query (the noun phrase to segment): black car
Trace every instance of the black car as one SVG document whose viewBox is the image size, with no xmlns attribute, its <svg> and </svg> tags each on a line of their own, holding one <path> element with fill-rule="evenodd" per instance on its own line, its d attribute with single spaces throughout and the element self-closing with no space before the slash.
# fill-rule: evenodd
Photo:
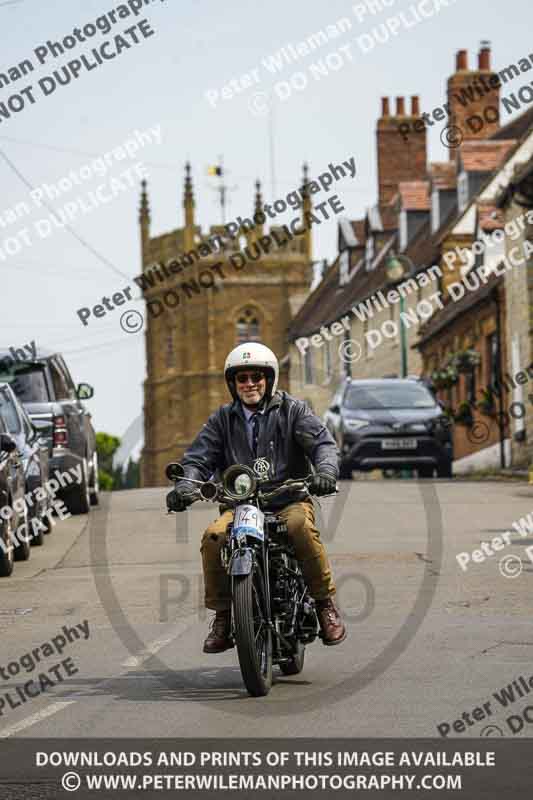
<svg viewBox="0 0 533 800">
<path fill-rule="evenodd" d="M 29 536 L 22 539 L 15 552 L 16 559 L 25 560 L 30 556 L 29 538 L 33 545 L 42 545 L 44 541 L 43 531 L 50 530 L 46 514 L 51 507 L 52 498 L 46 489 L 49 473 L 49 451 L 47 441 L 42 437 L 50 432 L 51 425 L 43 421 L 31 422 L 26 412 L 8 384 L 0 384 L 0 415 L 8 432 L 12 437 L 16 444 L 24 476 L 24 491 L 26 496 L 27 520 Z M 42 526 L 30 525 L 34 518 L 42 522 Z M 45 491 L 36 492 L 40 488 Z"/>
<path fill-rule="evenodd" d="M 98 468 L 96 448 L 96 437 L 90 414 L 81 402 L 93 396 L 93 388 L 82 382 L 76 387 L 61 354 L 37 349 L 34 354 L 15 359 L 12 351 L 4 349 L 0 351 L 0 380 L 8 383 L 28 413 L 32 421 L 44 421 L 51 424 L 51 432 L 48 438 L 50 458 L 50 472 L 80 472 L 80 481 L 59 493 L 72 514 L 88 513 L 91 504 L 96 505 L 98 501 Z"/>
<path fill-rule="evenodd" d="M 12 537 L 25 521 L 24 498 L 25 487 L 22 464 L 15 440 L 9 433 L 1 417 L 0 418 L 0 577 L 5 577 L 11 575 L 14 566 L 15 550 Z"/>
<path fill-rule="evenodd" d="M 432 477 L 435 469 L 438 477 L 452 478 L 453 447 L 450 423 L 441 406 L 424 383 L 415 379 L 377 379 L 373 380 L 346 380 L 334 397 L 331 406 L 324 416 L 325 423 L 339 446 L 341 478 L 350 478 L 353 470 L 416 468 L 419 477 Z"/>
</svg>

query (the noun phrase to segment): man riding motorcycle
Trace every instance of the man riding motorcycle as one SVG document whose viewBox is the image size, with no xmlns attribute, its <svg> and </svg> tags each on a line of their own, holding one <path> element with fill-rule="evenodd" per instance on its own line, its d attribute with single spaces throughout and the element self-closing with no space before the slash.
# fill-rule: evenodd
<svg viewBox="0 0 533 800">
<path fill-rule="evenodd" d="M 313 414 L 305 403 L 277 389 L 279 370 L 277 358 L 269 348 L 254 341 L 238 345 L 226 358 L 224 376 L 234 402 L 221 407 L 211 415 L 181 461 L 187 478 L 206 481 L 216 472 L 220 473 L 233 464 L 252 465 L 257 458 L 265 458 L 270 464 L 269 482 L 264 485 L 266 490 L 290 478 L 306 478 L 310 471 L 309 461 L 315 470 L 309 490 L 314 495 L 325 495 L 335 491 L 338 474 L 338 460 L 335 442 L 319 418 Z M 269 506 L 286 523 L 289 537 L 311 595 L 315 600 L 324 645 L 338 645 L 346 638 L 346 631 L 334 601 L 336 590 L 326 552 L 315 524 L 313 503 L 303 490 L 289 490 Z M 205 605 L 216 613 L 203 649 L 207 653 L 223 652 L 234 645 L 231 635 L 231 592 L 230 579 L 221 562 L 220 552 L 225 540 L 227 527 L 233 518 L 233 511 L 227 508 L 206 530 L 202 538 L 201 549 L 205 589 Z M 191 502 L 192 485 L 183 480 L 167 497 L 167 507 L 173 511 L 184 511 Z"/>
</svg>

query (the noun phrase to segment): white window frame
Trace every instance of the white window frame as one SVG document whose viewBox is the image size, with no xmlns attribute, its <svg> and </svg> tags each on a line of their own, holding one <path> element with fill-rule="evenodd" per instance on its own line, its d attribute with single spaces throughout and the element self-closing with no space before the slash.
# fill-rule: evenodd
<svg viewBox="0 0 533 800">
<path fill-rule="evenodd" d="M 399 246 L 401 251 L 405 250 L 407 246 L 408 242 L 408 234 L 407 215 L 407 211 L 404 209 L 402 209 L 399 216 Z"/>
<path fill-rule="evenodd" d="M 372 235 L 369 235 L 366 241 L 365 248 L 365 252 L 366 270 L 369 271 L 372 269 L 372 262 L 374 258 L 374 240 Z"/>
<path fill-rule="evenodd" d="M 460 212 L 464 211 L 468 204 L 468 173 L 464 170 L 458 175 L 457 186 L 457 191 L 458 211 Z"/>
<path fill-rule="evenodd" d="M 440 225 L 440 201 L 439 190 L 435 187 L 432 192 L 431 199 L 431 232 L 434 233 L 437 231 Z"/>
</svg>

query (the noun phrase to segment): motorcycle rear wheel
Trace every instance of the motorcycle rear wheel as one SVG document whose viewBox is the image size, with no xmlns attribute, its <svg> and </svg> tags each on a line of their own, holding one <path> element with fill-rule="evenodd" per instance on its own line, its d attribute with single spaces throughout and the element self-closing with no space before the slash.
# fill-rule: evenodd
<svg viewBox="0 0 533 800">
<path fill-rule="evenodd" d="M 272 634 L 267 625 L 262 572 L 257 564 L 251 573 L 234 577 L 233 588 L 233 613 L 235 632 L 235 639 L 240 667 L 244 683 L 249 694 L 255 697 L 267 696 L 272 684 Z"/>
</svg>

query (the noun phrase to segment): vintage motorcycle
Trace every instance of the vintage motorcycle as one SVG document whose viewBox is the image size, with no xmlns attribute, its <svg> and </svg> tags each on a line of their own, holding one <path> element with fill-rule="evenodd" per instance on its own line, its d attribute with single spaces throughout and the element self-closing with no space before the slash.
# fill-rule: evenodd
<svg viewBox="0 0 533 800">
<path fill-rule="evenodd" d="M 258 458 L 253 469 L 243 465 L 233 465 L 226 469 L 220 483 L 206 482 L 185 478 L 182 464 L 170 463 L 165 470 L 167 478 L 176 483 L 183 480 L 199 485 L 188 494 L 192 503 L 197 500 L 217 502 L 234 510 L 233 522 L 228 525 L 227 538 L 221 552 L 222 563 L 231 578 L 232 606 L 232 636 L 235 640 L 242 677 L 248 693 L 256 697 L 267 695 L 271 688 L 273 664 L 277 664 L 284 675 L 300 674 L 304 664 L 305 647 L 321 635 L 314 602 L 309 593 L 288 537 L 286 524 L 274 513 L 268 511 L 268 503 L 288 489 L 307 490 L 312 476 L 296 480 L 290 479 L 266 492 L 263 485 L 268 480 L 269 462 Z"/>
</svg>

